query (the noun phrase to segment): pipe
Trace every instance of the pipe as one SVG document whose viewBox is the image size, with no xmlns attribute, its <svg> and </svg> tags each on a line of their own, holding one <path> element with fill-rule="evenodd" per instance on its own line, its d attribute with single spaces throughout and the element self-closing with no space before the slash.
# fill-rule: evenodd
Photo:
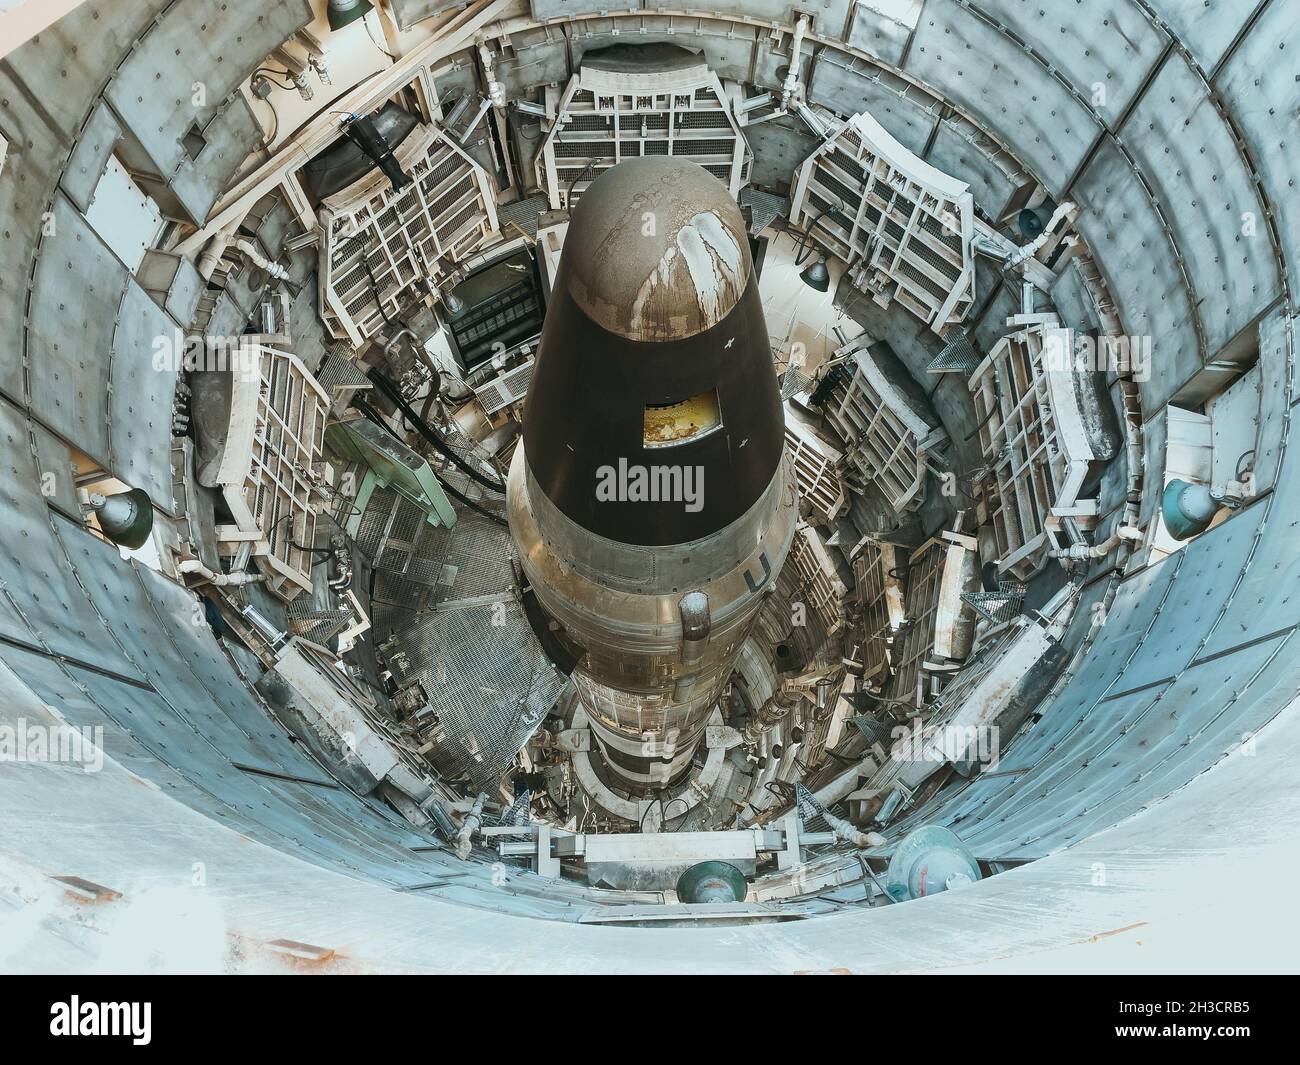
<svg viewBox="0 0 1300 1065">
<path fill-rule="evenodd" d="M 848 843 L 859 849 L 866 849 L 884 846 L 885 838 L 878 833 L 870 831 L 864 832 L 860 831 L 847 821 L 833 814 L 828 810 L 822 810 L 822 817 L 832 829 L 836 840 Z"/>
<path fill-rule="evenodd" d="M 480 828 L 484 804 L 487 796 L 486 792 L 480 791 L 475 800 L 474 804 L 466 816 L 458 833 L 455 850 L 458 857 L 463 860 L 469 859 L 472 848 L 472 836 Z"/>
<path fill-rule="evenodd" d="M 799 78 L 802 46 L 808 26 L 808 18 L 807 14 L 801 14 L 794 28 L 789 69 L 783 85 L 781 105 L 783 109 L 788 109 L 799 85 Z"/>
<path fill-rule="evenodd" d="M 336 575 L 328 580 L 328 585 L 331 590 L 341 593 L 350 586 L 352 579 L 352 573 L 351 554 L 347 546 L 346 540 L 339 536 L 331 537 L 331 547 L 336 569 Z"/>
<path fill-rule="evenodd" d="M 795 106 L 795 112 L 815 136 L 824 139 L 828 133 L 830 126 L 806 104 L 801 103 Z"/>
<path fill-rule="evenodd" d="M 286 280 L 290 277 L 288 270 L 266 258 L 257 247 L 245 238 L 233 239 L 233 246 L 256 265 L 278 280 Z"/>
<path fill-rule="evenodd" d="M 1018 248 L 1007 260 L 1005 264 L 1007 268 L 1014 268 L 1035 254 L 1054 234 L 1054 230 L 1061 218 L 1076 208 L 1072 202 L 1066 202 L 1058 205 L 1044 229 L 1034 240 Z"/>
<path fill-rule="evenodd" d="M 488 99 L 492 107 L 503 108 L 506 104 L 505 86 L 495 78 L 494 62 L 490 51 L 485 42 L 480 42 L 478 48 L 479 56 L 485 71 L 488 93 Z"/>
<path fill-rule="evenodd" d="M 197 264 L 197 269 L 200 275 L 205 281 L 210 280 L 227 247 L 233 238 L 242 221 L 241 217 L 216 233 L 200 253 Z"/>
<path fill-rule="evenodd" d="M 1122 524 L 1117 526 L 1106 540 L 1094 545 L 1077 544 L 1065 549 L 1056 549 L 1050 552 L 1050 557 L 1065 560 L 1087 560 L 1103 558 L 1123 541 L 1140 542 L 1144 536 L 1141 530 L 1131 525 Z"/>
<path fill-rule="evenodd" d="M 210 569 L 201 561 L 197 559 L 184 559 L 177 564 L 178 572 L 184 574 L 197 574 L 209 583 L 215 586 L 237 586 L 266 581 L 266 575 L 246 572 L 230 573 L 219 573 Z"/>
</svg>

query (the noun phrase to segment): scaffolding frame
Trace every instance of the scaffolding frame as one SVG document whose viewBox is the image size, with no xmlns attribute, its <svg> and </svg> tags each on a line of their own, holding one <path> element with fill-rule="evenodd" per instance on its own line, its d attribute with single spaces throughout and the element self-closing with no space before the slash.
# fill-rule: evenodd
<svg viewBox="0 0 1300 1065">
<path fill-rule="evenodd" d="M 551 210 L 570 209 L 598 174 L 629 158 L 660 155 L 688 158 L 699 164 L 725 184 L 734 198 L 748 182 L 753 158 L 733 104 L 739 93 L 733 83 L 725 83 L 701 60 L 686 66 L 660 70 L 612 71 L 584 62 L 563 88 L 547 86 L 544 104 L 550 125 L 533 163 L 538 185 L 546 191 Z"/>
<path fill-rule="evenodd" d="M 318 214 L 321 233 L 319 273 L 321 316 L 330 334 L 358 346 L 384 329 L 387 319 L 396 320 L 414 301 L 432 302 L 430 288 L 443 278 L 443 257 L 455 264 L 499 235 L 494 188 L 490 175 L 437 126 L 423 123 L 412 130 L 393 153 L 412 181 L 399 191 L 378 168 L 323 201 Z M 374 283 L 365 269 L 368 260 Z"/>
<path fill-rule="evenodd" d="M 857 602 L 861 613 L 863 636 L 861 651 L 863 668 L 862 681 L 876 687 L 882 686 L 890 673 L 896 636 L 906 617 L 903 582 L 898 569 L 900 550 L 892 543 L 865 538 L 855 551 L 852 564 Z"/>
<path fill-rule="evenodd" d="M 855 342 L 836 352 L 836 356 L 849 355 L 854 368 L 849 381 L 837 384 L 823 409 L 827 422 L 845 444 L 844 471 L 849 488 L 861 491 L 874 484 L 890 507 L 900 514 L 916 510 L 923 504 L 927 470 L 932 454 L 947 443 L 948 437 L 936 419 L 928 422 L 895 382 L 886 374 L 867 348 Z"/>
<path fill-rule="evenodd" d="M 266 575 L 266 588 L 287 602 L 311 588 L 318 509 L 314 497 L 323 463 L 323 443 L 331 399 L 296 355 L 261 343 L 250 342 L 241 350 L 244 366 L 232 375 L 232 399 L 226 436 L 214 482 L 221 490 L 233 522 L 217 526 L 218 553 L 225 558 L 237 556 L 245 544 L 251 544 L 251 557 Z"/>
<path fill-rule="evenodd" d="M 1091 464 L 1097 457 L 1089 440 L 1075 387 L 1073 331 L 1061 327 L 1053 314 L 1013 316 L 1007 323 L 1023 326 L 1000 340 L 969 378 L 982 453 L 989 468 L 985 506 L 998 551 L 998 572 L 1023 581 L 1040 571 L 1050 558 L 1050 551 L 1076 542 L 1078 531 L 1096 526 L 1098 501 L 1078 498 Z"/>
<path fill-rule="evenodd" d="M 974 633 L 974 610 L 961 599 L 962 593 L 978 587 L 979 573 L 977 541 L 973 537 L 947 530 L 923 543 L 909 556 L 907 573 L 906 622 L 897 658 L 890 696 L 922 710 L 936 697 L 971 652 Z"/>
<path fill-rule="evenodd" d="M 967 319 L 975 299 L 975 272 L 971 242 L 974 229 L 974 206 L 968 185 L 936 169 L 899 143 L 869 114 L 859 112 L 832 129 L 821 146 L 796 169 L 789 219 L 793 225 L 816 226 L 815 239 L 846 264 L 851 282 L 883 307 L 897 301 L 939 333 Z"/>
</svg>

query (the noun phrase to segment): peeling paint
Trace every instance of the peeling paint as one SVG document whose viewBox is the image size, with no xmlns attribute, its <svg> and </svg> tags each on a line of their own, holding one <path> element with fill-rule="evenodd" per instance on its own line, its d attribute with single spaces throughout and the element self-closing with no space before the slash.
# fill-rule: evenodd
<svg viewBox="0 0 1300 1065">
<path fill-rule="evenodd" d="M 702 212 L 695 215 L 678 231 L 675 243 L 668 246 L 655 269 L 642 285 L 632 306 L 631 323 L 633 330 L 642 331 L 648 328 L 647 316 L 657 309 L 680 309 L 680 299 L 691 290 L 703 316 L 705 329 L 722 319 L 739 298 L 743 286 L 744 266 L 741 246 L 720 218 L 714 212 Z M 689 291 L 680 272 L 683 264 L 690 282 Z"/>
</svg>

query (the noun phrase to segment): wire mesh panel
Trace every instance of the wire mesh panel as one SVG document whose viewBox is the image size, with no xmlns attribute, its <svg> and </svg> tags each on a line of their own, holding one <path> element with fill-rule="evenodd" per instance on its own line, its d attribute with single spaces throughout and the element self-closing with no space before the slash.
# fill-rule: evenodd
<svg viewBox="0 0 1300 1065">
<path fill-rule="evenodd" d="M 947 531 L 924 544 L 910 555 L 907 574 L 906 623 L 889 692 L 892 698 L 921 709 L 934 699 L 970 652 L 974 631 L 972 610 L 961 598 L 963 592 L 974 590 L 979 579 L 977 549 L 973 538 Z"/>
<path fill-rule="evenodd" d="M 1077 525 L 1089 526 L 1095 518 L 1095 502 L 1077 498 L 1095 454 L 1086 434 L 1070 368 L 1074 334 L 1060 327 L 1053 315 L 1041 315 L 1042 320 L 1003 337 L 969 378 L 982 452 L 988 464 L 991 491 L 986 505 L 998 548 L 998 570 L 1023 581 L 1043 568 L 1055 543 L 1053 513 L 1070 515 Z"/>
<path fill-rule="evenodd" d="M 484 170 L 436 127 L 421 124 L 406 137 L 394 153 L 412 181 L 398 191 L 378 169 L 325 200 L 320 211 L 322 237 L 320 254 L 321 316 L 332 336 L 349 338 L 355 345 L 379 333 L 387 322 L 424 295 L 422 285 L 436 282 L 442 273 L 441 258 L 445 255 L 455 262 L 487 243 L 498 229 L 492 185 Z"/>
<path fill-rule="evenodd" d="M 572 206 L 598 174 L 626 159 L 655 155 L 686 157 L 699 164 L 728 186 L 734 198 L 748 181 L 752 157 L 724 85 L 698 55 L 670 46 L 629 62 L 609 62 L 589 55 L 562 90 L 552 86 L 546 90 L 546 108 L 552 122 L 534 162 L 538 183 L 547 192 L 552 210 Z"/>
<path fill-rule="evenodd" d="M 862 620 L 863 639 L 861 656 L 864 668 L 863 680 L 878 685 L 888 677 L 895 634 L 904 620 L 903 584 L 898 569 L 898 556 L 902 553 L 892 544 L 867 539 L 851 563 L 855 579 L 855 590 Z"/>
<path fill-rule="evenodd" d="M 936 418 L 927 417 L 891 376 L 882 361 L 856 342 L 835 354 L 850 356 L 853 374 L 835 386 L 823 409 L 827 422 L 845 444 L 845 477 L 849 488 L 860 492 L 873 485 L 892 509 L 899 512 L 915 511 L 923 502 L 927 463 L 930 452 L 948 441 Z"/>
<path fill-rule="evenodd" d="M 485 384 L 475 390 L 475 394 L 486 414 L 490 416 L 524 399 L 531 381 L 535 360 L 531 356 L 521 364 L 488 380 Z"/>
<path fill-rule="evenodd" d="M 847 510 L 848 500 L 836 466 L 842 458 L 832 447 L 793 417 L 787 415 L 785 436 L 787 449 L 794 465 L 801 500 L 807 504 L 813 518 L 820 524 L 827 524 Z"/>
<path fill-rule="evenodd" d="M 217 527 L 218 549 L 224 557 L 234 556 L 246 542 L 252 544 L 252 555 L 267 577 L 267 588 L 287 602 L 312 587 L 311 571 L 317 516 L 313 495 L 323 460 L 324 431 L 331 399 L 294 354 L 259 344 L 250 344 L 241 349 L 247 366 L 232 375 L 230 417 L 215 479 L 234 521 Z"/>
<path fill-rule="evenodd" d="M 793 223 L 816 228 L 816 239 L 849 265 L 852 282 L 884 306 L 895 300 L 939 332 L 967 318 L 974 300 L 974 270 L 971 240 L 974 225 L 973 202 L 967 185 L 937 170 L 899 143 L 868 114 L 860 113 L 841 123 L 796 171 L 790 218 Z"/>
<path fill-rule="evenodd" d="M 983 591 L 963 593 L 962 600 L 967 603 L 985 620 L 995 625 L 1000 625 L 1011 621 L 1020 614 L 1026 590 L 1023 583 L 1016 581 L 998 581 L 997 591 Z"/>
<path fill-rule="evenodd" d="M 754 189 L 744 189 L 738 198 L 741 205 L 752 209 L 752 218 L 751 233 L 760 234 L 779 217 L 784 216 L 789 198 Z"/>
<path fill-rule="evenodd" d="M 981 358 L 970 335 L 965 330 L 952 330 L 949 334 L 945 334 L 945 345 L 927 367 L 927 372 L 932 374 L 953 373 L 969 376 L 980 363 Z"/>
<path fill-rule="evenodd" d="M 402 689 L 418 682 L 428 701 L 409 719 L 421 740 L 421 754 L 449 779 L 467 775 L 475 788 L 494 786 L 567 685 L 567 678 L 556 672 L 541 648 L 517 598 L 508 529 L 473 510 L 461 509 L 453 528 L 429 525 L 419 507 L 389 489 L 375 490 L 358 527 L 357 544 L 373 561 L 375 578 L 373 604 L 375 633 L 395 681 Z"/>
<path fill-rule="evenodd" d="M 411 720 L 422 741 L 421 751 L 447 779 L 467 775 L 474 787 L 495 786 L 559 697 L 569 680 L 552 666 L 539 645 L 518 602 L 511 596 L 491 602 L 464 603 L 407 616 L 399 631 L 406 653 L 395 676 L 402 686 L 419 681 L 428 696 L 428 703 Z"/>
</svg>

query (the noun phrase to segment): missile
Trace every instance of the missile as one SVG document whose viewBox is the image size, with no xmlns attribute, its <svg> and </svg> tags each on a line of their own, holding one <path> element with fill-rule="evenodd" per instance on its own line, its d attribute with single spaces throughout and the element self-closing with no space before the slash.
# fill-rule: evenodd
<svg viewBox="0 0 1300 1065">
<path fill-rule="evenodd" d="M 784 450 L 784 416 L 744 220 L 728 189 L 698 164 L 670 156 L 626 160 L 593 180 L 572 212 L 526 403 L 522 440 L 513 457 L 507 486 L 508 518 L 520 568 L 558 641 L 576 663 L 572 676 L 591 729 L 604 780 L 625 796 L 644 796 L 685 780 L 765 595 L 772 590 L 793 539 L 798 489 Z"/>
</svg>

